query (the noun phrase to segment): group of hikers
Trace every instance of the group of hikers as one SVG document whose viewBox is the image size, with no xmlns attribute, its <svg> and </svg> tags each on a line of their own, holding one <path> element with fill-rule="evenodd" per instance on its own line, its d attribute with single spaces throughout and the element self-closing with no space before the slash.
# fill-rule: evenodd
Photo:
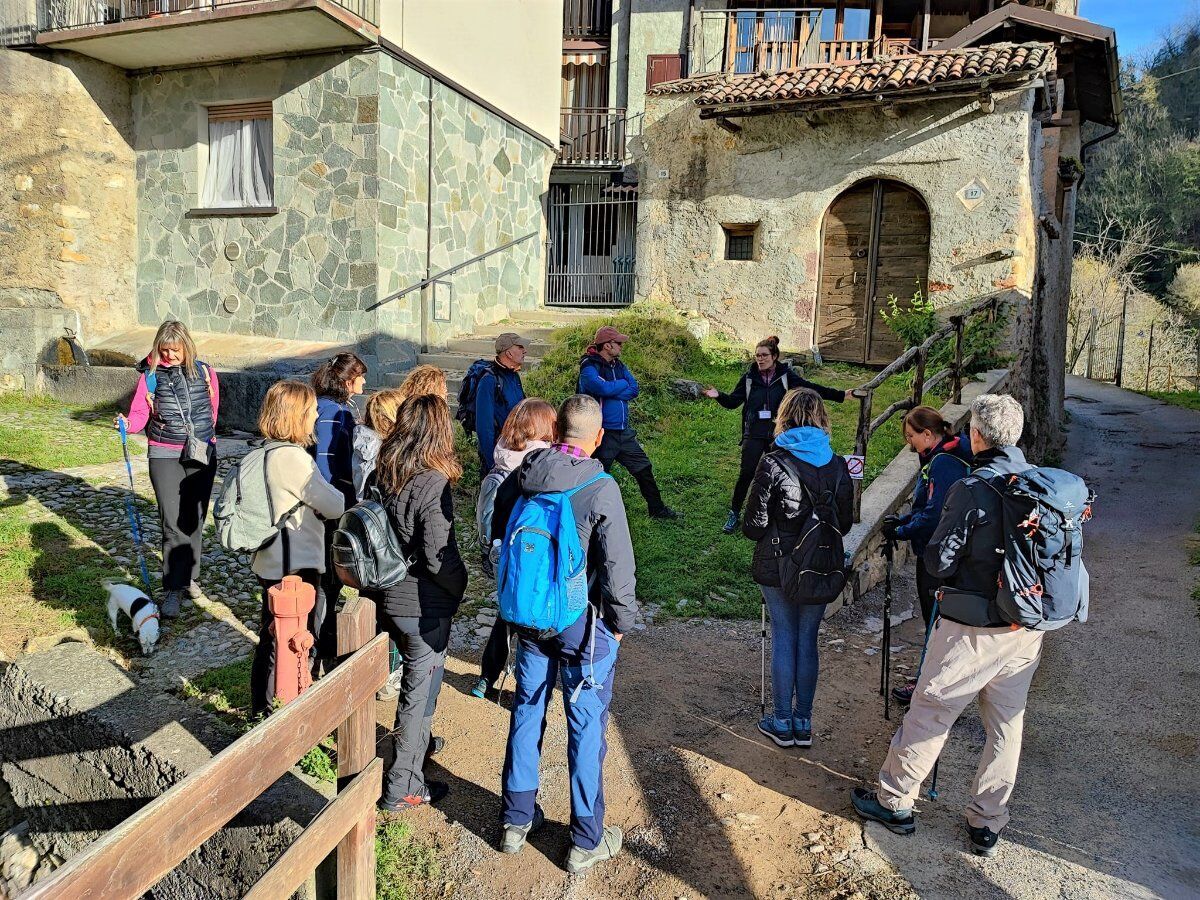
<svg viewBox="0 0 1200 900">
<path fill-rule="evenodd" d="M 520 376 L 529 341 L 514 332 L 497 337 L 494 358 L 473 364 L 459 393 L 457 418 L 478 440 L 481 482 L 475 514 L 479 551 L 499 608 L 472 695 L 489 699 L 506 666 L 515 674 L 512 719 L 502 771 L 502 852 L 518 853 L 545 817 L 537 801 L 542 737 L 555 684 L 561 687 L 567 720 L 571 805 L 569 872 L 580 872 L 619 853 L 624 835 L 605 821 L 603 774 L 608 719 L 619 647 L 636 620 L 636 565 L 622 493 L 608 472 L 619 461 L 636 481 L 653 518 L 674 520 L 629 417 L 639 384 L 620 357 L 629 337 L 604 325 L 581 360 L 576 393 L 559 406 L 525 395 Z M 466 591 L 468 575 L 456 537 L 453 488 L 462 477 L 444 372 L 434 366 L 416 366 L 400 387 L 373 392 L 359 414 L 353 399 L 363 393 L 367 367 L 346 351 L 321 364 L 308 383 L 286 379 L 269 387 L 259 415 L 261 467 L 272 537 L 253 550 L 252 567 L 263 589 L 262 617 L 251 677 L 253 713 L 269 714 L 273 702 L 274 644 L 267 591 L 285 576 L 297 575 L 314 590 L 311 662 L 314 676 L 336 664 L 335 612 L 347 567 L 341 536 L 359 510 L 379 510 L 402 552 L 398 578 L 355 585 L 376 603 L 379 629 L 392 639 L 394 668 L 380 697 L 397 699 L 393 758 L 386 770 L 380 808 L 394 812 L 440 802 L 449 786 L 425 777 L 427 761 L 444 747 L 432 730 L 453 620 Z M 859 814 L 903 835 L 915 830 L 913 804 L 957 717 L 977 696 L 988 737 L 966 815 L 970 845 L 977 854 L 993 855 L 1015 781 L 1025 703 L 1045 630 L 1087 617 L 1086 573 L 1071 542 L 1063 577 L 1061 558 L 1032 566 L 1037 585 L 1012 570 L 1011 498 L 1068 489 L 1028 464 L 1016 446 L 1024 426 L 1021 406 L 1008 395 L 982 395 L 972 405 L 969 429 L 960 435 L 932 407 L 918 406 L 904 416 L 904 439 L 921 461 L 910 513 L 882 520 L 883 540 L 911 542 L 927 645 L 918 677 L 894 692 L 909 707 L 872 790 L 856 788 L 850 800 Z M 728 408 L 742 407 L 742 455 L 725 530 L 755 540 L 751 572 L 770 614 L 772 707 L 758 722 L 759 732 L 781 747 L 811 747 L 820 622 L 847 580 L 841 538 L 851 529 L 853 488 L 845 459 L 833 452 L 825 401 L 844 402 L 852 393 L 807 382 L 780 359 L 778 338 L 757 345 L 754 360 L 731 393 L 702 392 Z M 138 381 L 127 424 L 148 434 L 151 477 L 162 521 L 162 616 L 177 616 L 189 597 L 199 596 L 200 543 L 216 468 L 217 374 L 200 360 L 185 326 L 170 320 L 161 325 Z M 1075 539 L 1091 500 L 1067 501 L 1056 540 Z M 1021 531 L 1032 539 L 1039 525 L 1029 513 Z M 384 546 L 354 552 L 387 554 Z"/>
</svg>

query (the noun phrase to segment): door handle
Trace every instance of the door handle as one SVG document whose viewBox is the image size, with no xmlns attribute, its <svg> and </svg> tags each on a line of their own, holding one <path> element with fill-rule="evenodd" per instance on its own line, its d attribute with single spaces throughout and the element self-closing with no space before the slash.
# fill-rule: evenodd
<svg viewBox="0 0 1200 900">
<path fill-rule="evenodd" d="M 854 252 L 854 258 L 865 258 L 868 254 L 868 250 L 865 248 L 860 248 Z"/>
</svg>

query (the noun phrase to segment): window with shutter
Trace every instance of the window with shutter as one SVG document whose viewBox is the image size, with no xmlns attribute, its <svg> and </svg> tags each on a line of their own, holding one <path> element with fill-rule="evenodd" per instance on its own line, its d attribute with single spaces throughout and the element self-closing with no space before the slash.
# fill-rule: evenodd
<svg viewBox="0 0 1200 900">
<path fill-rule="evenodd" d="M 208 158 L 199 204 L 205 209 L 248 209 L 273 207 L 273 160 L 272 105 L 270 101 L 229 104 L 208 106 Z"/>
<path fill-rule="evenodd" d="M 661 83 L 684 77 L 684 62 L 685 58 L 683 54 L 652 54 L 647 56 L 646 90 L 648 90 Z"/>
</svg>

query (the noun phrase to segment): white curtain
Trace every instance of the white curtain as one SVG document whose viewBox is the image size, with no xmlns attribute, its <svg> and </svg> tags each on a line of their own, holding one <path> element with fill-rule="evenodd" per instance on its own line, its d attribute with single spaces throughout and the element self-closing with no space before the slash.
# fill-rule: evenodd
<svg viewBox="0 0 1200 900">
<path fill-rule="evenodd" d="M 268 207 L 273 205 L 273 163 L 271 119 L 258 119 L 213 121 L 209 123 L 209 158 L 201 202 L 202 208 Z"/>
</svg>

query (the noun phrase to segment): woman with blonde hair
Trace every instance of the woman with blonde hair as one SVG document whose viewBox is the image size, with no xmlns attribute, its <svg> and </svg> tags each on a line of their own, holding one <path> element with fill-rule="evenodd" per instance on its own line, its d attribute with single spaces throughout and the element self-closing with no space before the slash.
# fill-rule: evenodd
<svg viewBox="0 0 1200 900">
<path fill-rule="evenodd" d="M 290 511 L 284 520 L 278 537 L 253 555 L 252 566 L 263 592 L 258 644 L 251 668 L 252 711 L 255 715 L 269 712 L 274 692 L 275 649 L 267 591 L 287 574 L 298 575 L 315 589 L 318 601 L 310 614 L 308 629 L 314 636 L 320 633 L 327 607 L 322 598 L 322 575 L 326 570 L 325 523 L 338 520 L 345 507 L 343 494 L 323 477 L 307 448 L 312 444 L 317 415 L 317 398 L 311 387 L 299 381 L 279 381 L 269 388 L 261 408 L 257 426 L 266 443 L 265 477 L 267 484 L 269 510 Z M 315 644 L 310 652 L 311 666 L 316 667 L 318 650 Z"/>
<path fill-rule="evenodd" d="M 447 399 L 447 383 L 445 373 L 440 367 L 423 363 L 413 368 L 409 373 L 398 389 L 402 401 L 415 397 L 429 395 L 437 396 L 443 399 Z"/>
<path fill-rule="evenodd" d="M 494 579 L 495 574 L 491 558 L 492 521 L 497 490 L 506 477 L 520 465 L 528 454 L 537 449 L 548 447 L 557 439 L 557 412 L 553 405 L 539 398 L 526 398 L 516 405 L 506 420 L 494 451 L 494 467 L 481 482 L 476 514 L 477 531 L 485 574 Z M 470 693 L 483 700 L 499 676 L 508 659 L 510 633 L 506 623 L 497 617 L 483 653 L 480 676 Z"/>
<path fill-rule="evenodd" d="M 747 502 L 743 533 L 757 543 L 753 554 L 752 575 L 762 592 L 771 622 L 773 712 L 760 719 L 759 730 L 779 746 L 811 747 L 812 709 L 818 674 L 818 631 L 827 603 L 817 599 L 789 599 L 780 576 L 780 559 L 791 554 L 808 527 L 819 497 L 823 509 L 832 507 L 836 521 L 830 523 L 843 535 L 851 529 L 853 488 L 845 459 L 832 451 L 829 419 L 821 398 L 814 390 L 803 388 L 787 392 L 779 407 L 775 429 L 775 450 L 765 453 L 756 470 Z"/>
<path fill-rule="evenodd" d="M 366 404 L 362 422 L 355 428 L 353 442 L 352 470 L 356 497 L 363 498 L 368 478 L 375 469 L 379 448 L 393 430 L 399 407 L 406 398 L 400 388 L 390 388 L 372 393 Z"/>
<path fill-rule="evenodd" d="M 199 584 L 203 529 L 216 472 L 216 426 L 219 404 L 219 383 L 214 369 L 197 359 L 195 344 L 186 326 L 173 319 L 161 323 L 148 356 L 136 366 L 139 376 L 130 407 L 126 422 L 129 433 L 145 429 L 148 441 L 149 473 L 160 515 L 163 598 L 158 608 L 165 619 L 179 616 L 185 591 L 192 600 L 201 596 Z"/>
<path fill-rule="evenodd" d="M 424 394 L 405 401 L 399 409 L 395 427 L 381 448 L 374 477 L 399 538 L 411 561 L 407 578 L 382 593 L 378 607 L 380 626 L 389 633 L 403 657 L 404 665 L 394 730 L 395 758 L 386 771 L 380 808 L 392 812 L 436 802 L 448 792 L 446 783 L 425 781 L 424 760 L 437 746 L 431 735 L 432 719 L 441 685 L 452 619 L 465 593 L 468 575 L 455 539 L 452 487 L 463 475 L 455 450 L 451 416 L 445 398 Z"/>
</svg>

